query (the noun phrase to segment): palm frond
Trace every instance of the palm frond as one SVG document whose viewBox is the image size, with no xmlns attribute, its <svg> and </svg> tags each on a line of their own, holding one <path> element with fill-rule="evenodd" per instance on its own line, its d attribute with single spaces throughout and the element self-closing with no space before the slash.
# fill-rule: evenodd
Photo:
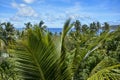
<svg viewBox="0 0 120 80">
<path fill-rule="evenodd" d="M 70 19 L 68 19 L 65 23 L 63 27 L 63 29 L 61 39 L 61 56 L 62 60 L 64 60 L 66 55 L 66 51 L 65 53 L 66 50 L 65 43 L 64 44 L 65 40 L 65 36 L 66 37 L 68 32 L 73 26 L 74 25 L 70 23 Z"/>
<path fill-rule="evenodd" d="M 78 43 L 77 42 L 78 46 L 76 46 L 75 54 L 73 55 L 79 56 L 78 60 L 75 56 L 73 60 L 74 60 L 73 63 L 75 60 L 76 58 L 76 61 L 80 61 L 76 63 L 75 62 L 73 66 L 76 72 L 79 70 L 79 66 L 80 66 L 82 61 L 85 60 L 87 59 L 85 58 L 88 58 L 90 54 L 91 54 L 100 47 L 103 46 L 101 45 L 105 43 L 104 42 L 107 38 L 109 35 L 110 34 L 106 32 L 100 35 L 100 36 L 96 38 L 97 37 L 91 38 L 87 39 L 89 38 L 84 39 L 84 38 L 81 40 L 82 42 Z M 80 44 L 83 44 L 84 43 L 85 46 L 81 47 L 80 48 Z M 88 37 L 87 35 L 83 37 Z M 79 50 L 79 54 L 78 52 Z M 75 68 L 74 66 L 75 64 Z"/>
<path fill-rule="evenodd" d="M 104 79 L 109 80 L 119 80 L 120 72 L 120 64 L 115 60 L 109 57 L 107 57 L 104 59 L 99 63 L 97 65 L 91 72 L 90 77 L 89 76 L 88 80 L 106 80 Z"/>
<path fill-rule="evenodd" d="M 51 39 L 49 34 L 46 34 L 42 33 L 40 29 L 38 28 L 34 28 L 33 30 L 31 29 L 28 30 L 28 36 L 26 40 L 22 41 L 22 45 L 21 45 L 22 47 L 17 49 L 17 55 L 18 59 L 17 60 L 19 64 L 18 66 L 18 70 L 22 73 L 23 79 L 30 80 L 70 80 L 71 78 L 71 74 L 72 73 L 68 72 L 69 70 L 70 69 L 62 64 L 64 63 L 60 63 L 60 57 L 58 57 L 58 54 L 56 50 L 56 47 L 53 42 L 52 39 Z M 64 71 L 63 69 L 64 66 Z"/>
<path fill-rule="evenodd" d="M 85 60 L 90 54 L 101 46 L 103 45 L 101 44 L 105 44 L 104 43 L 108 38 L 109 36 L 110 38 L 110 34 L 108 32 L 104 32 L 104 33 L 99 36 L 100 37 L 94 38 L 93 38 L 91 43 L 87 42 L 88 44 L 88 48 L 87 46 L 88 51 L 86 55 L 85 55 L 83 60 Z"/>
</svg>

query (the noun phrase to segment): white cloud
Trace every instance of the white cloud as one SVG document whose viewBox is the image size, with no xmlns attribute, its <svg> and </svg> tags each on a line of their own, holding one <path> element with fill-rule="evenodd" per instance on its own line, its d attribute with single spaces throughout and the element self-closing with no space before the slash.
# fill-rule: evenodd
<svg viewBox="0 0 120 80">
<path fill-rule="evenodd" d="M 32 3 L 36 0 L 24 0 L 25 3 Z"/>
<path fill-rule="evenodd" d="M 37 17 L 37 13 L 34 11 L 35 10 L 31 8 L 33 7 L 25 6 L 20 6 L 20 8 L 18 10 L 17 15 L 24 16 L 33 17 Z"/>
<path fill-rule="evenodd" d="M 0 22 L 6 22 L 10 20 L 7 18 L 0 18 Z"/>
<path fill-rule="evenodd" d="M 19 21 L 19 20 L 18 16 L 15 16 L 8 18 L 12 21 Z"/>
<path fill-rule="evenodd" d="M 14 2 L 11 3 L 12 7 L 17 8 L 20 6 L 16 3 Z"/>
<path fill-rule="evenodd" d="M 16 13 L 18 16 L 29 17 L 37 17 L 37 15 L 38 15 L 32 7 L 28 6 L 25 4 L 18 4 L 14 2 L 11 4 L 11 5 L 19 11 Z"/>
</svg>

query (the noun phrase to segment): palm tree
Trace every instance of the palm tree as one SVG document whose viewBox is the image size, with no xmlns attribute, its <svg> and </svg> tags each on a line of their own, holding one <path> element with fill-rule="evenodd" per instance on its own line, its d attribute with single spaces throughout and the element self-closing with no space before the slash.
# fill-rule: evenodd
<svg viewBox="0 0 120 80">
<path fill-rule="evenodd" d="M 96 33 L 97 31 L 97 27 L 95 22 L 94 22 L 90 24 L 90 29 L 92 34 Z"/>
<path fill-rule="evenodd" d="M 44 36 L 39 27 L 35 27 L 33 30 L 31 29 L 28 30 L 28 34 L 29 34 L 27 39 L 23 41 L 22 39 L 22 47 L 17 49 L 18 55 L 17 53 L 18 61 L 19 63 L 18 68 L 22 73 L 22 77 L 23 79 L 36 80 L 69 80 L 73 77 L 71 77 L 71 73 L 69 67 L 67 65 L 63 65 L 65 64 L 65 59 L 66 55 L 64 43 L 65 37 L 67 33 L 72 26 L 70 24 L 70 20 L 69 20 L 65 23 L 64 27 L 64 31 L 63 29 L 60 45 L 62 47 L 58 47 L 60 51 L 59 52 L 56 50 L 57 48 L 51 38 L 49 34 L 44 34 Z"/>
<path fill-rule="evenodd" d="M 39 23 L 39 27 L 44 31 L 46 31 L 47 26 L 43 24 L 45 23 L 41 20 Z"/>
<path fill-rule="evenodd" d="M 21 77 L 26 80 L 73 80 L 78 73 L 79 67 L 80 69 L 81 62 L 87 59 L 92 53 L 93 52 L 101 47 L 104 43 L 107 37 L 110 37 L 109 33 L 106 32 L 102 34 L 97 38 L 92 38 L 88 37 L 87 38 L 88 34 L 79 36 L 80 38 L 74 43 L 78 44 L 74 49 L 72 52 L 73 52 L 72 58 L 70 58 L 71 54 L 67 50 L 67 48 L 65 42 L 69 37 L 67 34 L 70 29 L 72 28 L 73 24 L 70 23 L 70 20 L 67 20 L 64 26 L 61 38 L 60 40 L 56 41 L 50 37 L 49 33 L 43 33 L 39 27 L 37 26 L 34 28 L 27 31 L 28 34 L 26 39 L 23 39 L 18 42 L 19 48 L 17 45 L 16 50 L 18 51 L 14 51 L 18 54 L 16 54 L 17 58 L 18 66 L 17 68 L 20 72 L 22 76 Z M 99 66 L 100 66 L 103 65 L 104 61 L 100 63 L 101 65 L 95 67 L 98 67 L 94 69 L 89 77 L 88 80 L 93 80 L 99 79 L 103 80 L 104 79 L 113 80 L 113 78 L 109 77 L 110 75 L 116 79 L 118 79 L 119 74 L 119 70 L 118 67 L 120 67 L 120 66 L 118 63 L 108 66 L 103 67 L 100 71 L 99 69 Z M 76 59 L 77 59 L 78 63 L 74 62 L 75 60 Z M 101 75 L 105 72 L 104 76 Z M 77 57 L 75 56 L 79 56 L 79 58 L 75 58 Z M 107 60 L 106 64 L 108 62 Z M 109 61 L 111 61 L 110 59 Z M 109 72 L 110 70 L 110 74 Z M 81 53 L 78 53 L 79 52 Z M 77 64 L 74 64 L 75 63 Z"/>
<path fill-rule="evenodd" d="M 41 20 L 39 24 L 39 27 L 42 27 L 44 23 L 42 20 Z"/>
<path fill-rule="evenodd" d="M 91 70 L 90 77 L 89 76 L 88 80 L 119 80 L 120 76 L 119 78 L 120 74 L 120 72 L 119 74 L 120 70 L 117 68 L 120 68 L 120 63 L 116 60 L 112 58 L 108 57 L 105 57 L 101 62 L 96 65 L 92 71 Z"/>
<path fill-rule="evenodd" d="M 105 22 L 103 27 L 103 31 L 110 31 L 110 25 L 106 22 Z"/>
<path fill-rule="evenodd" d="M 82 26 L 82 33 L 88 33 L 89 31 L 89 27 L 85 24 L 83 25 Z"/>
<path fill-rule="evenodd" d="M 78 35 L 81 31 L 81 24 L 79 20 L 77 20 L 74 22 L 74 26 L 77 33 Z"/>
<path fill-rule="evenodd" d="M 31 22 L 27 22 L 29 23 L 25 23 L 26 29 L 30 29 L 32 26 Z"/>
<path fill-rule="evenodd" d="M 98 22 L 96 23 L 97 27 L 97 32 L 101 27 L 101 26 L 100 22 Z"/>
<path fill-rule="evenodd" d="M 10 41 L 10 43 L 15 40 L 14 39 L 15 30 L 13 26 L 14 25 L 9 22 L 5 22 L 1 24 L 5 26 L 5 29 L 2 30 L 2 35 L 6 40 L 8 44 Z"/>
</svg>

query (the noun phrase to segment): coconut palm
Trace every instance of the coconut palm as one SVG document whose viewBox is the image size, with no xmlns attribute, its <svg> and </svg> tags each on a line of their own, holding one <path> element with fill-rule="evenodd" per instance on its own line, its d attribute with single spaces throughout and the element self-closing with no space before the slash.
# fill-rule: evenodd
<svg viewBox="0 0 120 80">
<path fill-rule="evenodd" d="M 101 26 L 100 22 L 98 22 L 96 23 L 97 27 L 97 32 L 101 27 Z"/>
<path fill-rule="evenodd" d="M 51 39 L 49 34 L 44 34 L 42 33 L 40 28 L 38 27 L 32 30 L 33 29 L 28 30 L 28 35 L 29 33 L 27 40 L 22 41 L 22 47 L 17 49 L 17 50 L 19 54 L 17 54 L 19 64 L 18 68 L 21 73 L 22 71 L 22 77 L 23 79 L 32 80 L 69 80 L 73 77 L 71 77 L 71 73 L 68 66 L 63 65 L 65 62 L 65 55 L 66 53 L 64 47 L 64 39 L 67 33 L 71 27 L 70 22 L 70 20 L 68 20 L 64 26 L 64 33 L 63 31 L 62 36 L 60 44 L 61 47 L 57 47 L 61 50 L 57 52 L 56 47 Z"/>
<path fill-rule="evenodd" d="M 14 41 L 15 28 L 12 26 L 14 25 L 9 22 L 5 22 L 1 24 L 6 28 L 4 30 L 3 28 L 2 35 L 5 39 L 6 39 L 7 43 L 12 43 L 10 42 Z"/>
<path fill-rule="evenodd" d="M 39 23 L 39 27 L 44 31 L 46 31 L 47 26 L 43 24 L 45 23 L 41 20 Z"/>
<path fill-rule="evenodd" d="M 74 22 L 74 26 L 77 33 L 78 35 L 81 31 L 81 24 L 79 20 L 77 20 Z"/>
<path fill-rule="evenodd" d="M 106 22 L 105 22 L 103 27 L 103 31 L 109 31 L 110 29 L 110 25 Z"/>
<path fill-rule="evenodd" d="M 26 22 L 28 23 L 24 23 L 26 27 L 25 29 L 30 29 L 32 26 L 31 22 Z"/>
<path fill-rule="evenodd" d="M 89 27 L 85 24 L 83 25 L 82 26 L 82 33 L 88 33 L 89 31 Z"/>
<path fill-rule="evenodd" d="M 120 63 L 116 60 L 112 58 L 108 57 L 105 57 L 101 62 L 97 64 L 93 70 L 92 70 L 89 78 L 87 79 L 90 80 L 119 80 L 120 76 L 119 78 L 120 74 L 120 70 L 117 68 L 120 68 Z"/>
<path fill-rule="evenodd" d="M 70 58 L 71 56 L 70 52 L 68 51 L 65 43 L 66 39 L 70 38 L 69 37 L 68 32 L 71 28 L 74 25 L 70 23 L 70 20 L 67 20 L 64 26 L 61 38 L 59 41 L 55 41 L 55 39 L 52 39 L 49 33 L 43 33 L 39 27 L 37 25 L 35 28 L 31 29 L 28 30 L 27 33 L 28 34 L 26 39 L 23 39 L 19 41 L 16 47 L 17 64 L 18 64 L 17 68 L 19 72 L 20 72 L 22 76 L 21 77 L 26 80 L 74 80 L 72 79 L 76 80 L 75 75 L 77 75 L 82 61 L 87 59 L 92 53 L 93 52 L 101 47 L 104 43 L 106 39 L 106 38 L 110 37 L 109 33 L 107 32 L 105 32 L 98 37 L 90 38 L 89 36 L 88 38 L 89 34 L 83 35 L 79 35 L 79 39 L 77 36 L 75 43 L 75 44 L 79 44 L 75 46 L 72 52 L 73 53 L 72 58 Z M 95 80 L 99 78 L 100 79 L 108 79 L 107 75 L 103 76 L 100 75 L 103 73 L 103 70 L 108 71 L 114 70 L 116 72 L 112 74 L 113 78 L 114 77 L 118 75 L 119 77 L 119 71 L 118 67 L 120 67 L 119 63 L 114 65 L 112 65 L 102 68 L 102 70 L 98 70 L 98 68 L 94 68 L 96 69 L 92 71 L 90 77 L 89 76 L 88 80 L 96 79 Z M 78 56 L 79 56 L 79 58 L 75 58 Z M 96 72 L 97 69 L 97 73 L 93 73 Z M 78 62 L 75 61 L 77 60 Z M 101 62 L 100 64 L 102 65 Z M 108 74 L 109 75 L 110 77 L 110 74 Z M 100 76 L 102 77 L 97 77 Z M 114 78 L 117 79 L 119 78 Z M 117 71 L 118 69 L 118 73 Z M 112 79 L 111 77 L 110 79 Z"/>
<path fill-rule="evenodd" d="M 90 24 L 90 30 L 92 34 L 95 34 L 97 31 L 97 27 L 95 22 L 94 22 Z"/>
</svg>

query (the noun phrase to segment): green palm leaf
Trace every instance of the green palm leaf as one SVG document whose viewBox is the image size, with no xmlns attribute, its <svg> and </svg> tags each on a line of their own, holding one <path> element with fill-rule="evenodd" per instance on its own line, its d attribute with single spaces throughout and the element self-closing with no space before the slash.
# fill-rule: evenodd
<svg viewBox="0 0 120 80">
<path fill-rule="evenodd" d="M 91 72 L 90 77 L 89 76 L 88 80 L 119 80 L 120 73 L 120 69 L 118 68 L 120 68 L 120 64 L 115 60 L 111 58 L 108 57 L 104 59 L 98 64 L 97 65 Z"/>
<path fill-rule="evenodd" d="M 71 72 L 70 74 L 69 69 L 66 65 L 65 67 L 61 61 L 61 57 L 59 55 L 58 57 L 59 53 L 58 51 L 57 53 L 57 49 L 52 40 L 49 34 L 45 33 L 42 33 L 41 29 L 37 27 L 32 30 L 33 29 L 30 29 L 26 32 L 28 32 L 28 36 L 26 40 L 22 40 L 21 44 L 22 44 L 20 48 L 19 46 L 17 49 L 17 58 L 18 64 L 17 68 L 19 72 L 20 71 L 22 75 L 22 78 L 28 80 L 70 80 L 71 78 Z M 66 32 L 62 32 L 65 33 L 64 36 L 66 35 Z M 62 43 L 61 47 L 63 45 Z M 20 46 L 20 44 L 18 45 Z M 63 38 L 64 40 L 64 37 Z"/>
<path fill-rule="evenodd" d="M 85 58 L 88 58 L 90 54 L 91 54 L 100 47 L 102 46 L 103 43 L 104 45 L 105 39 L 106 41 L 109 35 L 109 33 L 107 32 L 104 33 L 100 35 L 101 36 L 89 38 L 88 35 L 84 35 L 84 38 L 82 34 L 80 37 L 82 37 L 81 40 L 80 44 L 78 41 L 75 51 L 75 54 L 73 55 L 75 55 L 73 59 L 73 66 L 76 72 L 78 72 L 82 61 L 85 60 L 87 59 Z M 84 43 L 84 46 L 82 47 L 79 46 L 82 44 Z M 75 58 L 78 56 L 79 56 L 79 58 Z M 76 61 L 78 62 L 75 62 Z"/>
<path fill-rule="evenodd" d="M 63 27 L 63 29 L 61 39 L 61 56 L 62 60 L 64 60 L 66 55 L 66 51 L 65 42 L 65 37 L 66 37 L 68 32 L 73 26 L 73 24 L 70 24 L 70 19 L 68 19 L 65 23 Z"/>
</svg>

